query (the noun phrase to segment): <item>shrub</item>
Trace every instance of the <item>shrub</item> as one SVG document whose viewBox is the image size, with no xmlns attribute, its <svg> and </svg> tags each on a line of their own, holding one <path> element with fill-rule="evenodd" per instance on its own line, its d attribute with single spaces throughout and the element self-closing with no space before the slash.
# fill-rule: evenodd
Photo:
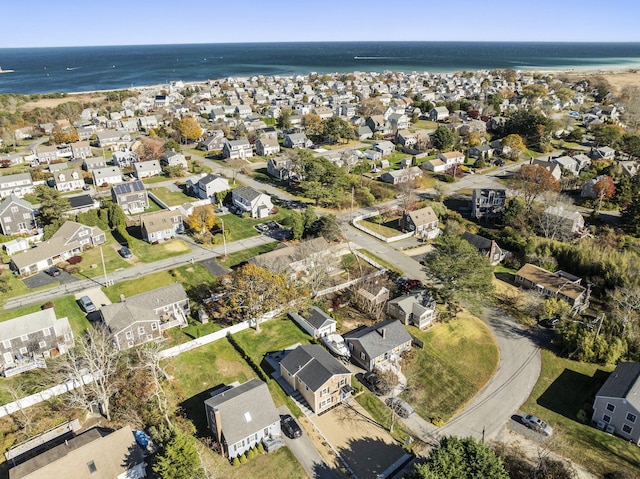
<svg viewBox="0 0 640 479">
<path fill-rule="evenodd" d="M 233 466 L 239 466 L 240 462 L 239 458 L 237 456 L 233 458 L 232 463 Z"/>
<path fill-rule="evenodd" d="M 247 459 L 253 459 L 257 454 L 257 453 L 253 447 L 248 451 L 247 452 Z"/>
<path fill-rule="evenodd" d="M 83 257 L 75 255 L 77 256 L 73 256 L 68 259 L 68 263 L 72 265 L 75 265 L 81 262 Z"/>
<path fill-rule="evenodd" d="M 245 454 L 243 452 L 243 454 L 239 456 L 239 460 L 241 464 L 243 464 L 247 462 L 247 458 Z"/>
<path fill-rule="evenodd" d="M 590 421 L 589 420 L 586 413 L 584 409 L 580 409 L 577 413 L 577 418 L 581 423 L 586 424 Z"/>
<path fill-rule="evenodd" d="M 263 453 L 264 451 L 264 447 L 261 441 L 260 443 L 258 443 L 256 448 L 258 453 Z"/>
<path fill-rule="evenodd" d="M 65 271 L 70 274 L 78 274 L 81 270 L 81 268 L 77 266 L 70 266 L 72 265 L 65 267 Z"/>
<path fill-rule="evenodd" d="M 49 301 L 45 303 L 41 306 L 41 308 L 42 310 L 54 308 L 54 304 L 50 301 Z"/>
</svg>

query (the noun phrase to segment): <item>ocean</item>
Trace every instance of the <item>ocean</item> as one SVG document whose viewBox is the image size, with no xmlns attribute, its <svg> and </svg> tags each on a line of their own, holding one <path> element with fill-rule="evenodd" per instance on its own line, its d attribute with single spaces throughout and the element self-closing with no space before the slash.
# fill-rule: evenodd
<svg viewBox="0 0 640 479">
<path fill-rule="evenodd" d="M 0 68 L 14 72 L 0 74 L 0 93 L 16 93 L 23 94 L 118 89 L 164 83 L 175 80 L 202 81 L 236 76 L 267 75 L 306 75 L 310 73 L 403 71 L 408 72 L 443 72 L 509 68 L 527 70 L 632 68 L 640 66 L 640 43 L 561 43 L 497 42 L 325 42 L 321 43 L 262 43 L 158 45 L 0 49 Z"/>
</svg>

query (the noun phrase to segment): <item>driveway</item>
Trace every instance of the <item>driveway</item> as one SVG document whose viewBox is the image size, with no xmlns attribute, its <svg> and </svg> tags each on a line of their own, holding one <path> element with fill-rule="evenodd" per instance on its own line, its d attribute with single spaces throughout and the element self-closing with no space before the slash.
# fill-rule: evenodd
<svg viewBox="0 0 640 479">
<path fill-rule="evenodd" d="M 75 294 L 76 300 L 83 296 L 87 295 L 99 310 L 103 306 L 108 305 L 112 303 L 102 290 L 101 287 L 96 287 L 87 289 L 79 293 Z"/>
<path fill-rule="evenodd" d="M 378 425 L 355 400 L 351 399 L 348 404 L 341 404 L 320 416 L 315 416 L 310 419 L 332 447 L 342 458 L 347 465 L 358 478 L 388 477 L 411 457 L 396 442 L 385 429 Z"/>
<path fill-rule="evenodd" d="M 57 283 L 64 285 L 79 281 L 77 278 L 62 270 L 60 270 L 60 275 L 56 277 L 53 277 L 43 272 L 27 277 L 22 280 L 25 285 L 28 289 L 33 289 L 42 287 Z"/>
</svg>

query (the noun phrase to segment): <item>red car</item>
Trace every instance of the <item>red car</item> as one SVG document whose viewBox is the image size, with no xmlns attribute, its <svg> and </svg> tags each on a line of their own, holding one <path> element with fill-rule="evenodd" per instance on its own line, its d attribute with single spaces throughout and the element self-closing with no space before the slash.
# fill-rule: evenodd
<svg viewBox="0 0 640 479">
<path fill-rule="evenodd" d="M 405 285 L 404 286 L 404 291 L 408 291 L 413 289 L 422 287 L 422 285 L 421 281 L 414 279 L 408 279 Z"/>
</svg>

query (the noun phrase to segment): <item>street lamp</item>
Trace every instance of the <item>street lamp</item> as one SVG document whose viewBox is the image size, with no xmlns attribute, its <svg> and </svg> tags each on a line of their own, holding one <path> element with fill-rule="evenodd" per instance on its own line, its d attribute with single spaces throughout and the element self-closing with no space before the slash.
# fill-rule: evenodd
<svg viewBox="0 0 640 479">
<path fill-rule="evenodd" d="M 225 233 L 224 221 L 221 217 L 220 219 L 222 224 L 222 231 L 223 241 L 224 251 L 223 260 L 226 260 L 227 256 L 226 238 Z"/>
</svg>

